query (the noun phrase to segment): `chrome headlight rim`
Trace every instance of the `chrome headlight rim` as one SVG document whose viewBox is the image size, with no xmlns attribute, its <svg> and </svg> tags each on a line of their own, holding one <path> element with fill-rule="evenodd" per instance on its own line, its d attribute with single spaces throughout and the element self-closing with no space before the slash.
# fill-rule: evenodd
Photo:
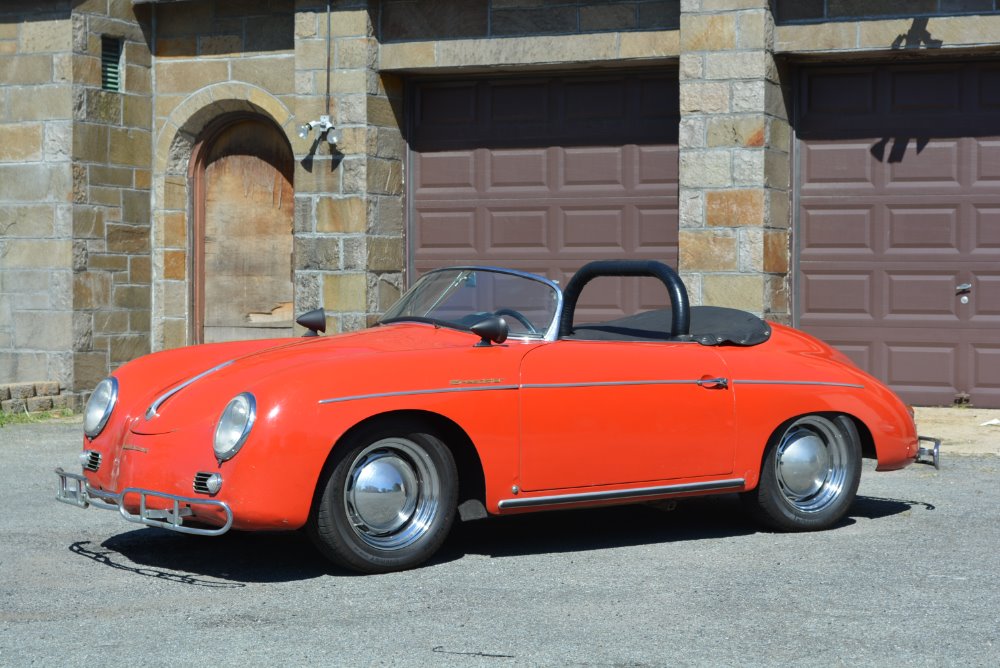
<svg viewBox="0 0 1000 668">
<path fill-rule="evenodd" d="M 254 395 L 248 392 L 244 392 L 235 396 L 227 404 L 217 421 L 213 441 L 213 451 L 219 464 L 230 459 L 235 456 L 245 443 L 252 429 L 256 419 L 256 401 Z M 242 410 L 242 415 L 236 418 L 240 421 L 230 424 L 226 422 L 233 422 L 234 416 L 233 412 Z M 220 445 L 220 437 L 226 437 L 228 432 L 229 438 Z"/>
<path fill-rule="evenodd" d="M 92 393 L 84 410 L 84 431 L 86 436 L 92 440 L 101 434 L 117 404 L 119 389 L 118 381 L 115 377 L 111 376 L 99 382 Z M 92 417 L 92 409 L 99 408 L 95 401 L 103 401 L 104 405 L 100 409 L 100 416 L 95 423 Z"/>
</svg>

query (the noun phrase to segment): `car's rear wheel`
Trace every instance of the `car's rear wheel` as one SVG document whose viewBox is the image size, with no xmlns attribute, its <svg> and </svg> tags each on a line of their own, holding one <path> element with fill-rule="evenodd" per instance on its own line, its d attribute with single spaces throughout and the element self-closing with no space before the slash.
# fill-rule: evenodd
<svg viewBox="0 0 1000 668">
<path fill-rule="evenodd" d="M 436 436 L 416 430 L 416 426 L 398 424 L 390 427 L 366 429 L 339 445 L 321 487 L 310 529 L 311 536 L 323 554 L 341 566 L 364 573 L 390 572 L 414 567 L 431 557 L 446 538 L 454 519 L 457 495 L 457 472 L 451 452 Z"/>
<path fill-rule="evenodd" d="M 861 449 L 859 436 L 852 420 L 845 416 L 828 416 L 817 414 L 796 418 L 779 429 L 769 444 L 763 460 L 758 487 L 742 496 L 753 515 L 768 527 L 785 531 L 804 531 L 825 529 L 835 524 L 844 516 L 854 499 L 859 485 L 861 469 Z"/>
</svg>

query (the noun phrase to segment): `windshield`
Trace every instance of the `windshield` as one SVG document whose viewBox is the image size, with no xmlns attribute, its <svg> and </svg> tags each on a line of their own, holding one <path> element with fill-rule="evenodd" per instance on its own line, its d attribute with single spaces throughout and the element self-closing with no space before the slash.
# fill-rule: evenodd
<svg viewBox="0 0 1000 668">
<path fill-rule="evenodd" d="M 381 319 L 382 323 L 403 320 L 429 321 L 466 330 L 491 315 L 503 317 L 508 325 L 512 337 L 541 338 L 555 334 L 556 318 L 560 301 L 560 293 L 557 287 L 547 279 L 529 274 L 495 269 L 475 268 L 451 268 L 431 272 L 422 277 Z"/>
</svg>

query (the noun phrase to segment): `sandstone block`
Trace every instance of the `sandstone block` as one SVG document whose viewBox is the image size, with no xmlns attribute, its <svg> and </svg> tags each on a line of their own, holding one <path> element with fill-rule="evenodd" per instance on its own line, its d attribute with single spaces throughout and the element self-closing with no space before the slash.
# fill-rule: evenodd
<svg viewBox="0 0 1000 668">
<path fill-rule="evenodd" d="M 11 399 L 0 402 L 0 408 L 4 413 L 13 414 L 23 413 L 26 409 L 26 404 L 24 400 L 20 399 Z"/>
<path fill-rule="evenodd" d="M 90 391 L 104 378 L 108 375 L 109 368 L 107 352 L 78 352 L 73 355 L 73 390 L 78 391 Z"/>
<path fill-rule="evenodd" d="M 17 384 L 8 385 L 8 390 L 7 394 L 9 398 L 24 400 L 36 396 L 35 383 L 19 383 Z"/>
<path fill-rule="evenodd" d="M 317 200 L 316 205 L 316 228 L 318 232 L 329 233 L 360 233 L 365 231 L 367 225 L 365 200 L 360 197 L 334 198 L 324 197 Z"/>
<path fill-rule="evenodd" d="M 107 250 L 113 253 L 145 253 L 149 251 L 150 244 L 149 235 L 149 227 L 144 225 L 116 224 L 108 224 L 106 228 Z"/>
<path fill-rule="evenodd" d="M 377 158 L 369 158 L 367 162 L 367 180 L 368 192 L 382 194 L 401 195 L 403 183 L 402 170 L 402 162 Z"/>
<path fill-rule="evenodd" d="M 731 233 L 714 230 L 690 230 L 684 229 L 679 232 L 679 266 L 685 271 L 732 271 L 737 269 L 737 237 Z"/>
<path fill-rule="evenodd" d="M 157 91 L 165 93 L 188 93 L 193 92 L 211 84 L 226 81 L 229 74 L 228 65 L 225 61 L 207 60 L 196 61 L 169 61 L 157 62 L 156 71 Z"/>
<path fill-rule="evenodd" d="M 150 352 L 149 337 L 143 333 L 138 335 L 118 336 L 111 338 L 109 348 L 110 358 L 111 364 L 119 364 L 130 361 Z"/>
<path fill-rule="evenodd" d="M 701 113 L 708 114 L 723 113 L 730 110 L 730 84 L 723 82 L 695 82 L 681 81 L 680 86 L 680 109 L 682 113 Z M 741 109 L 738 111 L 748 111 L 748 109 Z M 760 108 L 763 109 L 763 100 Z"/>
<path fill-rule="evenodd" d="M 789 233 L 785 230 L 772 231 L 767 229 L 764 234 L 763 272 L 787 274 L 790 266 Z"/>
<path fill-rule="evenodd" d="M 657 30 L 648 32 L 625 32 L 620 34 L 619 50 L 618 57 L 625 59 L 653 58 L 664 57 L 675 57 L 680 55 L 679 40 L 679 34 L 677 30 L 672 30 L 668 32 Z M 642 10 L 640 10 L 640 23 L 642 23 Z"/>
<path fill-rule="evenodd" d="M 680 23 L 680 44 L 682 52 L 703 51 L 718 51 L 732 49 L 736 47 L 736 17 L 732 14 L 690 14 L 682 12 Z"/>
<path fill-rule="evenodd" d="M 31 413 L 36 412 L 40 412 L 50 410 L 52 409 L 52 398 L 48 396 L 43 397 L 36 397 L 29 399 L 27 399 L 25 403 L 27 411 Z"/>
<path fill-rule="evenodd" d="M 150 290 L 149 286 L 142 286 L 121 285 L 113 287 L 113 304 L 116 308 L 149 310 L 150 306 Z"/>
<path fill-rule="evenodd" d="M 299 237 L 295 238 L 294 248 L 295 270 L 335 270 L 340 268 L 341 241 L 338 237 Z"/>
<path fill-rule="evenodd" d="M 34 85 L 50 83 L 53 79 L 53 57 L 49 55 L 19 55 L 0 58 L 0 80 L 7 85 Z"/>
<path fill-rule="evenodd" d="M 733 180 L 731 158 L 730 153 L 725 150 L 700 150 L 696 151 L 682 151 L 680 157 L 680 165 L 679 182 L 681 187 L 702 188 L 712 188 L 727 187 L 731 185 Z"/>
<path fill-rule="evenodd" d="M 368 254 L 368 268 L 372 271 L 382 271 L 401 272 L 404 268 L 405 245 L 403 237 L 370 237 L 367 244 Z"/>
<path fill-rule="evenodd" d="M 710 226 L 733 227 L 756 227 L 763 226 L 765 222 L 765 193 L 763 189 L 741 190 L 710 191 L 705 194 L 706 206 L 706 225 Z"/>
<path fill-rule="evenodd" d="M 763 313 L 764 299 L 764 289 L 765 277 L 761 275 L 715 274 L 708 274 L 703 277 L 703 286 L 704 304 L 709 305 L 721 306 L 745 310 L 758 314 Z"/>
<path fill-rule="evenodd" d="M 738 116 L 729 115 L 710 118 L 707 124 L 707 146 L 712 147 L 760 147 L 764 145 L 766 132 L 766 120 L 762 115 Z"/>
<path fill-rule="evenodd" d="M 43 150 L 43 125 L 36 123 L 28 123 L 24 124 L 8 124 L 0 125 L 0 162 L 26 162 L 37 161 L 41 159 Z"/>
<path fill-rule="evenodd" d="M 367 282 L 365 273 L 340 273 L 323 276 L 323 290 L 324 308 L 329 311 L 340 312 L 364 312 L 367 301 Z"/>
</svg>

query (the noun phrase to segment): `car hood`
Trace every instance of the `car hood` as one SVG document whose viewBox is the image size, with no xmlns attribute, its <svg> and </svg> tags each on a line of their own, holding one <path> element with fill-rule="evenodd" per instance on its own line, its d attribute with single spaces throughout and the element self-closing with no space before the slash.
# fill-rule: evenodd
<svg viewBox="0 0 1000 668">
<path fill-rule="evenodd" d="M 136 402 L 130 413 L 136 417 L 131 426 L 133 432 L 139 434 L 156 434 L 174 431 L 199 419 L 215 420 L 230 399 L 241 392 L 261 390 L 269 394 L 281 393 L 287 395 L 303 392 L 307 385 L 321 392 L 325 381 L 336 379 L 340 386 L 350 385 L 352 376 L 343 370 L 371 366 L 376 358 L 380 369 L 391 369 L 393 358 L 423 351 L 471 347 L 478 338 L 470 333 L 424 324 L 401 323 L 335 336 L 195 346 L 141 359 L 128 365 L 120 384 L 145 384 L 144 388 L 135 393 Z M 163 382 L 149 384 L 152 378 L 169 379 Z"/>
</svg>

